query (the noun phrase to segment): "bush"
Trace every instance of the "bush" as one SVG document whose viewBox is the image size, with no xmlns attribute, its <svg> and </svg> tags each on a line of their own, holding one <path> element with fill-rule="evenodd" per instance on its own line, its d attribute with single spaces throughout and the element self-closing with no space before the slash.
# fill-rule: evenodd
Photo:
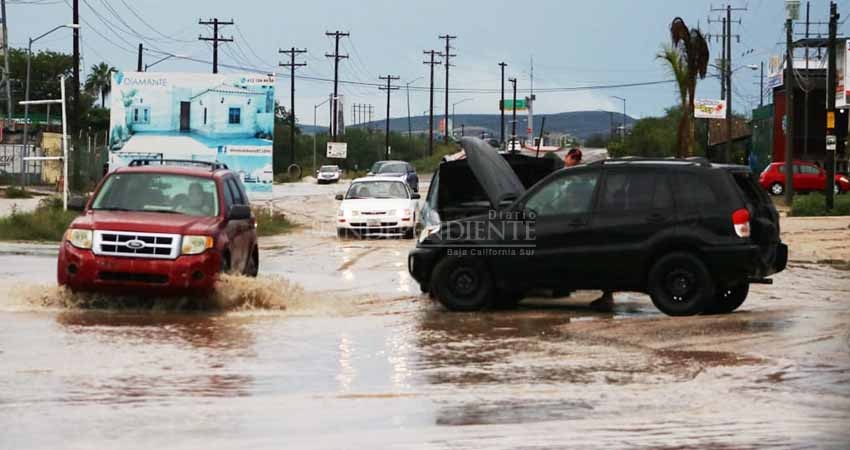
<svg viewBox="0 0 850 450">
<path fill-rule="evenodd" d="M 847 194 L 835 196 L 834 206 L 831 211 L 826 211 L 825 204 L 825 196 L 820 193 L 811 193 L 806 195 L 796 195 L 789 213 L 790 216 L 841 216 L 850 215 L 850 195 Z"/>
<path fill-rule="evenodd" d="M 23 213 L 13 210 L 11 215 L 0 219 L 0 240 L 15 241 L 50 241 L 57 242 L 61 240 L 65 231 L 78 213 L 70 211 L 63 211 L 61 199 L 53 197 L 43 199 L 35 211 Z"/>
<path fill-rule="evenodd" d="M 297 226 L 296 224 L 288 220 L 285 214 L 281 212 L 276 212 L 270 213 L 269 209 L 255 209 L 254 213 L 257 221 L 257 236 L 269 236 L 287 233 L 293 231 Z"/>
<path fill-rule="evenodd" d="M 10 186 L 5 189 L 5 198 L 10 199 L 25 199 L 32 198 L 32 194 L 23 188 L 14 186 Z"/>
<path fill-rule="evenodd" d="M 430 156 L 415 160 L 410 162 L 418 173 L 431 173 L 435 172 L 441 161 L 444 156 L 455 153 L 461 149 L 454 145 L 438 144 L 435 148 L 434 153 Z"/>
</svg>

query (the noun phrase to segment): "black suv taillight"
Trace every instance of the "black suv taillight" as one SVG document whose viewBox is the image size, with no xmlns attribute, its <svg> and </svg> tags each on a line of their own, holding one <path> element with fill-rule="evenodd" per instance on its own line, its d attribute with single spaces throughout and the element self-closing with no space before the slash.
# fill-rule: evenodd
<svg viewBox="0 0 850 450">
<path fill-rule="evenodd" d="M 735 231 L 736 235 L 742 238 L 750 237 L 750 212 L 746 209 L 742 208 L 733 212 L 732 217 L 733 226 Z"/>
</svg>

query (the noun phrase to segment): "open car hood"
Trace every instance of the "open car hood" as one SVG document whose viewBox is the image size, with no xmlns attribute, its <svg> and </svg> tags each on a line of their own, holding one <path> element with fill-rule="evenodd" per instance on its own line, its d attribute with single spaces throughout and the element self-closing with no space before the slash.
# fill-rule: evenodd
<svg viewBox="0 0 850 450">
<path fill-rule="evenodd" d="M 486 194 L 492 208 L 498 209 L 503 202 L 516 200 L 526 189 L 520 179 L 502 155 L 494 148 L 481 139 L 472 137 L 464 137 L 461 141 L 470 168 Z"/>
</svg>

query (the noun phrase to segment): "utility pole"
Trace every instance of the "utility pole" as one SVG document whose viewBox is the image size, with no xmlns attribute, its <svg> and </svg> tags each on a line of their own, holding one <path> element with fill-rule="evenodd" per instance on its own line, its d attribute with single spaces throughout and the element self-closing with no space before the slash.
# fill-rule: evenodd
<svg viewBox="0 0 850 450">
<path fill-rule="evenodd" d="M 213 37 L 210 38 L 199 35 L 199 41 L 213 41 L 213 74 L 218 74 L 218 47 L 220 42 L 233 42 L 233 37 L 225 38 L 219 36 L 219 26 L 234 25 L 233 20 L 227 21 L 221 21 L 217 17 L 207 21 L 198 20 L 200 25 L 213 25 Z"/>
<path fill-rule="evenodd" d="M 72 102 L 71 135 L 75 135 L 79 129 L 81 105 L 80 90 L 81 83 L 80 78 L 80 40 L 79 27 L 73 28 L 73 62 L 72 85 Z M 79 142 L 74 146 L 73 159 L 73 188 L 77 190 L 80 186 L 81 162 L 81 155 L 78 148 Z M 73 24 L 79 24 L 79 0 L 73 0 Z"/>
<path fill-rule="evenodd" d="M 500 110 L 500 143 L 502 148 L 504 148 L 505 142 L 505 133 L 504 112 L 505 90 L 505 68 L 507 64 L 501 61 L 499 64 L 501 71 L 501 96 L 499 108 Z"/>
<path fill-rule="evenodd" d="M 279 67 L 290 67 L 291 100 L 290 115 L 290 165 L 295 164 L 295 100 L 295 68 L 306 66 L 306 63 L 296 63 L 295 60 L 296 55 L 306 53 L 307 49 L 299 49 L 292 47 L 288 50 L 279 49 L 279 54 L 288 54 L 290 58 L 290 63 L 279 63 Z"/>
<path fill-rule="evenodd" d="M 339 60 L 348 58 L 348 55 L 340 55 L 339 50 L 339 43 L 341 38 L 349 36 L 351 34 L 349 33 L 337 31 L 333 32 L 326 32 L 325 36 L 333 36 L 335 40 L 334 54 L 325 54 L 326 57 L 334 59 L 334 88 L 332 100 L 332 124 L 331 122 L 332 130 L 332 141 L 337 141 L 338 128 L 337 124 L 338 114 L 338 89 L 339 67 Z"/>
<path fill-rule="evenodd" d="M 727 32 L 727 24 L 725 16 L 722 20 L 722 44 L 721 69 L 721 100 L 726 100 L 726 83 L 725 70 L 727 58 L 726 54 Z"/>
<path fill-rule="evenodd" d="M 732 146 L 733 142 L 732 129 L 733 115 L 732 117 L 733 101 L 732 72 L 732 48 L 731 43 L 733 38 L 740 40 L 740 36 L 732 34 L 732 11 L 747 11 L 747 8 L 734 8 L 727 4 L 724 8 L 711 9 L 712 12 L 718 12 L 726 11 L 726 16 L 721 21 L 723 24 L 723 51 L 724 55 L 721 65 L 721 97 L 727 101 L 726 108 L 726 126 L 727 138 L 725 150 L 721 152 L 720 161 L 727 163 L 732 154 Z M 740 19 L 735 22 L 741 24 Z M 712 24 L 712 19 L 708 21 Z"/>
<path fill-rule="evenodd" d="M 724 65 L 725 71 L 727 90 L 726 119 L 727 140 L 726 145 L 726 149 L 721 162 L 728 162 L 732 156 L 732 147 L 733 141 L 732 128 L 732 122 L 733 118 L 732 113 L 733 94 L 731 73 L 732 67 L 732 61 L 731 44 L 732 36 L 731 31 L 732 27 L 731 16 L 731 6 L 727 4 L 726 11 L 726 24 L 727 28 L 726 33 L 727 37 L 726 42 L 726 53 L 727 57 Z"/>
<path fill-rule="evenodd" d="M 763 60 L 760 64 L 760 107 L 764 107 L 764 62 Z"/>
<path fill-rule="evenodd" d="M 379 90 L 386 90 L 387 94 L 386 115 L 386 133 L 385 138 L 386 142 L 385 149 L 385 159 L 389 159 L 390 145 L 390 107 L 391 91 L 401 89 L 397 86 L 392 86 L 392 82 L 400 79 L 398 76 L 389 75 L 385 76 L 379 76 L 379 80 L 385 80 L 387 83 L 386 87 L 379 86 Z"/>
<path fill-rule="evenodd" d="M 516 88 L 517 78 L 511 78 L 508 80 L 512 85 L 513 92 L 512 123 L 511 151 L 516 151 L 516 97 Z"/>
<path fill-rule="evenodd" d="M 825 194 L 826 200 L 825 206 L 827 211 L 832 210 L 834 205 L 835 157 L 837 146 L 837 139 L 835 133 L 835 110 L 836 96 L 835 96 L 837 76 L 836 57 L 836 44 L 837 24 L 840 16 L 837 10 L 837 6 L 835 2 L 831 1 L 830 6 L 828 49 L 827 94 L 827 125 L 826 148 L 826 158 L 825 162 L 826 170 L 826 190 Z"/>
<path fill-rule="evenodd" d="M 785 162 L 784 166 L 785 176 L 785 199 L 786 205 L 790 207 L 792 203 L 794 194 L 793 177 L 794 114 L 793 108 L 794 86 L 793 57 L 794 53 L 793 40 L 793 22 L 790 14 L 786 21 L 786 65 L 784 77 L 786 104 L 786 110 L 785 115 L 786 119 L 785 142 Z"/>
<path fill-rule="evenodd" d="M 139 43 L 138 45 L 137 66 L 137 72 L 142 72 L 143 70 L 143 43 Z"/>
<path fill-rule="evenodd" d="M 809 70 L 809 46 L 808 41 L 809 35 L 810 13 L 810 2 L 806 1 L 806 16 L 805 33 L 806 43 L 804 51 L 806 75 L 805 76 L 805 85 L 803 92 L 804 99 L 803 116 L 803 159 L 807 159 L 808 150 L 809 134 L 809 75 L 808 68 Z M 829 111 L 830 100 L 827 100 L 827 110 Z M 828 93 L 833 93 L 836 91 L 834 90 L 827 90 Z M 828 82 L 827 86 L 833 86 Z M 828 97 L 834 97 L 834 95 L 828 95 Z M 831 134 L 827 129 L 827 135 Z M 830 42 L 831 46 L 835 42 Z M 830 39 L 833 37 L 830 34 Z M 834 111 L 834 107 L 831 109 Z"/>
<path fill-rule="evenodd" d="M 374 105 L 369 104 L 368 107 L 368 121 L 367 126 L 369 131 L 371 132 L 371 128 L 373 119 L 373 115 Z"/>
<path fill-rule="evenodd" d="M 445 53 L 440 53 L 440 56 L 444 58 L 445 72 L 445 119 L 445 124 L 444 143 L 449 144 L 449 135 L 450 131 L 449 122 L 449 78 L 450 58 L 457 56 L 451 53 L 450 41 L 457 38 L 457 36 L 453 36 L 449 34 L 439 36 L 439 39 L 443 39 L 446 41 L 445 46 Z"/>
<path fill-rule="evenodd" d="M 434 50 L 423 51 L 423 53 L 430 56 L 430 61 L 425 61 L 424 64 L 430 65 L 430 77 L 429 100 L 429 129 L 428 133 L 429 137 L 428 152 L 429 156 L 433 154 L 433 132 L 434 128 L 433 124 L 434 118 L 434 66 L 441 64 L 439 61 L 435 61 L 435 55 L 438 53 Z"/>
<path fill-rule="evenodd" d="M 2 35 L 3 43 L 2 48 L 4 59 L 4 66 L 1 80 L 2 80 L 4 87 L 0 87 L 0 89 L 5 89 L 5 93 L 7 106 L 7 119 L 10 120 L 13 116 L 13 106 L 10 74 L 8 36 L 8 18 L 6 12 L 6 4 L 5 0 L 0 0 L 0 15 L 2 15 L 2 27 L 3 25 Z"/>
</svg>

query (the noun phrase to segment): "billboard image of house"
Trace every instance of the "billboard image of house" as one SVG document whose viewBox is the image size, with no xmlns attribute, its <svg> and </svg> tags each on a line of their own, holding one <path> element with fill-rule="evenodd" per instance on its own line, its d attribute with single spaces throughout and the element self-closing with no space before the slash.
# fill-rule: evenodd
<svg viewBox="0 0 850 450">
<path fill-rule="evenodd" d="M 272 161 L 274 114 L 274 77 L 254 74 L 211 74 L 132 72 L 113 72 L 112 77 L 110 132 L 110 168 L 120 167 L 135 159 L 183 159 L 222 162 L 240 176 L 249 193 L 271 192 L 273 178 Z"/>
</svg>

